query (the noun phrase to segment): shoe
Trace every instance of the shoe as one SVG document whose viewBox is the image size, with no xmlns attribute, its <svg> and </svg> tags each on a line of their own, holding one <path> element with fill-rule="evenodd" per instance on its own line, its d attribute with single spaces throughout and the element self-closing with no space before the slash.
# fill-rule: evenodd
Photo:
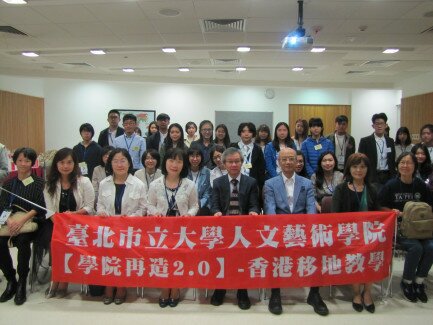
<svg viewBox="0 0 433 325">
<path fill-rule="evenodd" d="M 113 303 L 114 300 L 113 296 L 104 296 L 103 299 L 103 304 L 108 305 L 112 303 Z"/>
<path fill-rule="evenodd" d="M 224 289 L 215 289 L 215 290 L 211 298 L 211 299 L 210 303 L 215 306 L 219 306 L 223 304 L 224 299 L 226 292 L 226 290 Z"/>
<path fill-rule="evenodd" d="M 14 278 L 13 280 L 7 282 L 7 285 L 5 290 L 0 297 L 0 303 L 6 302 L 7 301 L 13 298 L 17 290 L 17 282 Z"/>
<path fill-rule="evenodd" d="M 22 280 L 21 278 L 18 282 L 15 296 L 14 301 L 16 305 L 23 305 L 26 300 L 26 279 Z"/>
<path fill-rule="evenodd" d="M 325 316 L 329 314 L 329 311 L 326 305 L 323 301 L 319 293 L 312 293 L 310 292 L 307 299 L 307 303 L 312 306 L 313 306 L 315 312 L 320 315 L 323 316 Z"/>
<path fill-rule="evenodd" d="M 362 298 L 363 306 L 365 309 L 366 310 L 370 313 L 375 313 L 375 304 L 373 303 L 369 305 L 366 305 L 365 303 L 364 296 L 364 292 L 362 292 L 361 296 Z"/>
<path fill-rule="evenodd" d="M 417 301 L 417 296 L 415 292 L 413 283 L 407 283 L 402 280 L 400 284 L 400 286 L 403 292 L 404 297 L 411 302 L 416 303 Z"/>
<path fill-rule="evenodd" d="M 162 308 L 164 308 L 168 306 L 169 304 L 169 298 L 161 298 L 160 296 L 159 301 L 159 306 Z"/>
<path fill-rule="evenodd" d="M 282 309 L 281 298 L 280 293 L 272 293 L 270 298 L 268 306 L 268 310 L 273 314 L 278 315 L 282 314 Z"/>
<path fill-rule="evenodd" d="M 116 297 L 114 298 L 114 302 L 116 305 L 120 305 L 124 303 L 126 300 L 126 295 L 127 297 L 126 291 L 124 295 L 120 297 Z"/>
<path fill-rule="evenodd" d="M 425 292 L 425 287 L 424 283 L 420 284 L 414 283 L 414 288 L 415 294 L 418 300 L 419 299 L 422 303 L 426 303 L 428 302 L 428 298 Z"/>
<path fill-rule="evenodd" d="M 358 312 L 362 312 L 364 307 L 363 308 L 363 304 L 357 303 L 356 304 L 353 300 L 352 302 L 352 306 L 354 310 Z"/>
<path fill-rule="evenodd" d="M 51 285 L 46 289 L 45 294 L 46 299 L 49 299 L 56 296 L 56 290 L 55 288 L 51 288 Z"/>
<path fill-rule="evenodd" d="M 248 298 L 248 293 L 246 289 L 238 289 L 237 294 L 238 303 L 238 307 L 243 310 L 247 310 L 251 307 L 251 303 L 249 297 Z"/>
<path fill-rule="evenodd" d="M 169 298 L 168 306 L 169 304 L 169 306 L 174 308 L 175 307 L 177 306 L 180 300 L 179 296 L 178 298 Z"/>
</svg>

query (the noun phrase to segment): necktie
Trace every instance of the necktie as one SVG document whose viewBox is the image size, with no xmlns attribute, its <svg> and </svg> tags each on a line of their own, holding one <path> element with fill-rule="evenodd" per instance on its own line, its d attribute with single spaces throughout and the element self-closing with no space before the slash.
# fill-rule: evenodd
<svg viewBox="0 0 433 325">
<path fill-rule="evenodd" d="M 233 185 L 233 190 L 231 191 L 229 209 L 228 214 L 231 215 L 239 215 L 240 212 L 239 207 L 238 188 L 237 189 L 238 181 L 237 179 L 232 179 L 231 182 Z"/>
</svg>

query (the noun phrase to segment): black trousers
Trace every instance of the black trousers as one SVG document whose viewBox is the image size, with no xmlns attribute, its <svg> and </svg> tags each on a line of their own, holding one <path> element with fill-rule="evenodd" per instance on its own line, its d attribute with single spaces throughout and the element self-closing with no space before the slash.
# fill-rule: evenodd
<svg viewBox="0 0 433 325">
<path fill-rule="evenodd" d="M 35 233 L 24 233 L 16 236 L 12 238 L 12 243 L 18 250 L 17 261 L 18 259 L 17 271 L 19 278 L 24 280 L 27 278 L 29 271 L 29 263 L 31 256 L 31 241 L 33 240 Z M 9 247 L 8 246 L 9 236 L 0 236 L 0 268 L 3 273 L 8 281 L 15 279 L 16 272 L 13 266 L 13 262 Z"/>
</svg>

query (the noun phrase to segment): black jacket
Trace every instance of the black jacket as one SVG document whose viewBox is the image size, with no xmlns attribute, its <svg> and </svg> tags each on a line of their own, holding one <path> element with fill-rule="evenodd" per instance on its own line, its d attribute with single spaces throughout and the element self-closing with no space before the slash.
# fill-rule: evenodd
<svg viewBox="0 0 433 325">
<path fill-rule="evenodd" d="M 109 145 L 109 131 L 108 133 L 109 128 L 106 128 L 100 132 L 98 139 L 98 143 L 102 148 Z M 116 131 L 116 137 L 117 137 L 124 134 L 124 129 L 120 127 L 118 127 Z M 114 137 L 112 140 L 114 141 Z"/>
</svg>

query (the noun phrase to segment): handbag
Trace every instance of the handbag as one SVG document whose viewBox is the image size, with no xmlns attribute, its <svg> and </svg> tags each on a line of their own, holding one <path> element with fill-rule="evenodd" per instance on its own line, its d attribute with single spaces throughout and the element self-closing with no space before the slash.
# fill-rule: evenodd
<svg viewBox="0 0 433 325">
<path fill-rule="evenodd" d="M 402 221 L 400 227 L 402 235 L 409 239 L 424 239 L 433 238 L 433 215 L 432 208 L 428 203 L 422 202 L 409 201 L 405 204 L 403 212 Z"/>
<path fill-rule="evenodd" d="M 38 224 L 31 219 L 28 219 L 24 224 L 21 228 L 20 227 L 19 233 L 28 233 L 36 231 L 38 228 Z M 19 207 L 20 209 L 25 211 L 18 211 L 14 213 L 11 214 L 8 219 L 19 221 L 24 219 L 27 212 L 23 209 Z M 10 236 L 9 228 L 8 228 L 7 224 L 3 224 L 5 225 L 0 226 L 0 236 Z"/>
</svg>

